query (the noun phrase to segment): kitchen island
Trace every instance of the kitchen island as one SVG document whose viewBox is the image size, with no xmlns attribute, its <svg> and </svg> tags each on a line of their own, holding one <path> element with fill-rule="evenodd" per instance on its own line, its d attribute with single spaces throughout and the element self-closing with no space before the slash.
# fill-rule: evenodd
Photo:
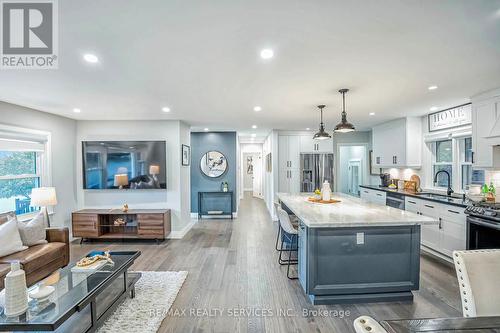
<svg viewBox="0 0 500 333">
<path fill-rule="evenodd" d="M 282 206 L 297 216 L 299 220 L 298 263 L 298 271 L 300 284 L 313 304 L 327 304 L 402 301 L 411 301 L 413 297 L 412 290 L 418 290 L 420 269 L 420 225 L 425 224 L 438 224 L 437 220 L 394 208 L 366 202 L 360 199 L 340 193 L 334 193 L 333 197 L 341 202 L 333 204 L 312 203 L 306 199 L 312 194 L 295 194 L 277 193 Z"/>
</svg>

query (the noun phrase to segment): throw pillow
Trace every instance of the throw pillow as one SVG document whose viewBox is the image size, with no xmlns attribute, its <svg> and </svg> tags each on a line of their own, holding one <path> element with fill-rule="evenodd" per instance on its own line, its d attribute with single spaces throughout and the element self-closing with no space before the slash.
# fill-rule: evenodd
<svg viewBox="0 0 500 333">
<path fill-rule="evenodd" d="M 41 211 L 31 220 L 26 222 L 18 221 L 18 227 L 20 236 L 24 246 L 30 246 L 47 243 L 46 238 L 46 228 L 44 219 L 44 215 Z"/>
<path fill-rule="evenodd" d="M 17 220 L 13 218 L 4 223 L 0 227 L 0 257 L 6 256 L 16 252 L 23 251 L 29 247 L 23 245 L 19 232 L 17 225 Z"/>
</svg>

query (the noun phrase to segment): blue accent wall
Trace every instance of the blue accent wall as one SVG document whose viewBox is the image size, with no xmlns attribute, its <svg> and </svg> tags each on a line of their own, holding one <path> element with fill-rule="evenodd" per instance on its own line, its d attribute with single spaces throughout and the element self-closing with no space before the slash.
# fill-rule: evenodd
<svg viewBox="0 0 500 333">
<path fill-rule="evenodd" d="M 191 138 L 191 212 L 198 213 L 198 192 L 202 191 L 220 191 L 222 181 L 228 182 L 229 187 L 229 191 L 233 191 L 233 212 L 236 212 L 236 202 L 237 192 L 236 188 L 237 172 L 237 153 L 236 132 L 192 132 Z M 211 178 L 204 175 L 200 168 L 200 161 L 205 153 L 213 150 L 218 151 L 225 155 L 227 160 L 228 166 L 227 170 L 221 177 L 215 178 Z"/>
</svg>

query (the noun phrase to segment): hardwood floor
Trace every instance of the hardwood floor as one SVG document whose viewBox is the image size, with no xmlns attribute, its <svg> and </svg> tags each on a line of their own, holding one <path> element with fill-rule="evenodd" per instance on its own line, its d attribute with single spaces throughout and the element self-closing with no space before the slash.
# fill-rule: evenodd
<svg viewBox="0 0 500 333">
<path fill-rule="evenodd" d="M 460 296 L 454 269 L 426 256 L 421 256 L 421 279 L 420 290 L 415 293 L 414 301 L 410 303 L 379 303 L 331 306 L 314 306 L 309 303 L 297 280 L 291 281 L 286 278 L 286 267 L 277 265 L 277 253 L 274 249 L 277 225 L 270 218 L 263 201 L 247 195 L 241 202 L 238 219 L 232 220 L 202 220 L 181 240 L 169 240 L 159 245 L 152 243 L 98 243 L 72 244 L 71 249 L 72 260 L 76 260 L 90 250 L 108 248 L 113 250 L 124 249 L 128 250 L 135 249 L 142 251 L 142 255 L 134 265 L 133 270 L 179 271 L 184 270 L 189 272 L 187 279 L 172 307 L 172 311 L 163 322 L 159 332 L 330 332 L 342 333 L 353 332 L 352 323 L 358 315 L 370 315 L 379 320 L 386 319 L 448 317 L 461 316 Z"/>
</svg>

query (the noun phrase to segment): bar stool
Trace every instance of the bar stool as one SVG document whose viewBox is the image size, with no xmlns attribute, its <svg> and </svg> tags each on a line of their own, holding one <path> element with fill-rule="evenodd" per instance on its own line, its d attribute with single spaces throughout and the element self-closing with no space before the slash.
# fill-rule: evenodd
<svg viewBox="0 0 500 333">
<path fill-rule="evenodd" d="M 292 224 L 295 229 L 298 229 L 299 220 L 297 216 L 288 213 L 290 220 Z M 276 241 L 275 245 L 275 249 L 280 252 L 280 248 L 278 248 L 279 240 L 281 232 L 281 227 L 279 221 L 278 224 L 278 228 Z M 278 214 L 278 209 L 282 209 L 281 206 L 282 205 L 278 202 L 274 202 L 275 209 L 277 214 Z"/>
<path fill-rule="evenodd" d="M 287 265 L 287 277 L 290 279 L 296 279 L 299 277 L 290 277 L 290 265 L 299 263 L 297 259 L 293 260 L 291 256 L 293 251 L 298 252 L 298 231 L 293 226 L 290 219 L 289 214 L 280 207 L 279 206 L 278 211 L 279 224 L 281 228 L 282 238 L 279 257 L 277 262 L 281 265 Z M 283 251 L 288 251 L 288 259 L 283 259 L 282 256 Z M 286 239 L 289 244 L 288 250 L 283 248 Z"/>
<path fill-rule="evenodd" d="M 500 249 L 492 249 L 490 250 L 481 250 L 453 251 L 453 258 L 458 279 L 464 317 L 473 317 L 500 316 L 500 294 L 498 291 L 499 287 L 500 265 Z"/>
</svg>

